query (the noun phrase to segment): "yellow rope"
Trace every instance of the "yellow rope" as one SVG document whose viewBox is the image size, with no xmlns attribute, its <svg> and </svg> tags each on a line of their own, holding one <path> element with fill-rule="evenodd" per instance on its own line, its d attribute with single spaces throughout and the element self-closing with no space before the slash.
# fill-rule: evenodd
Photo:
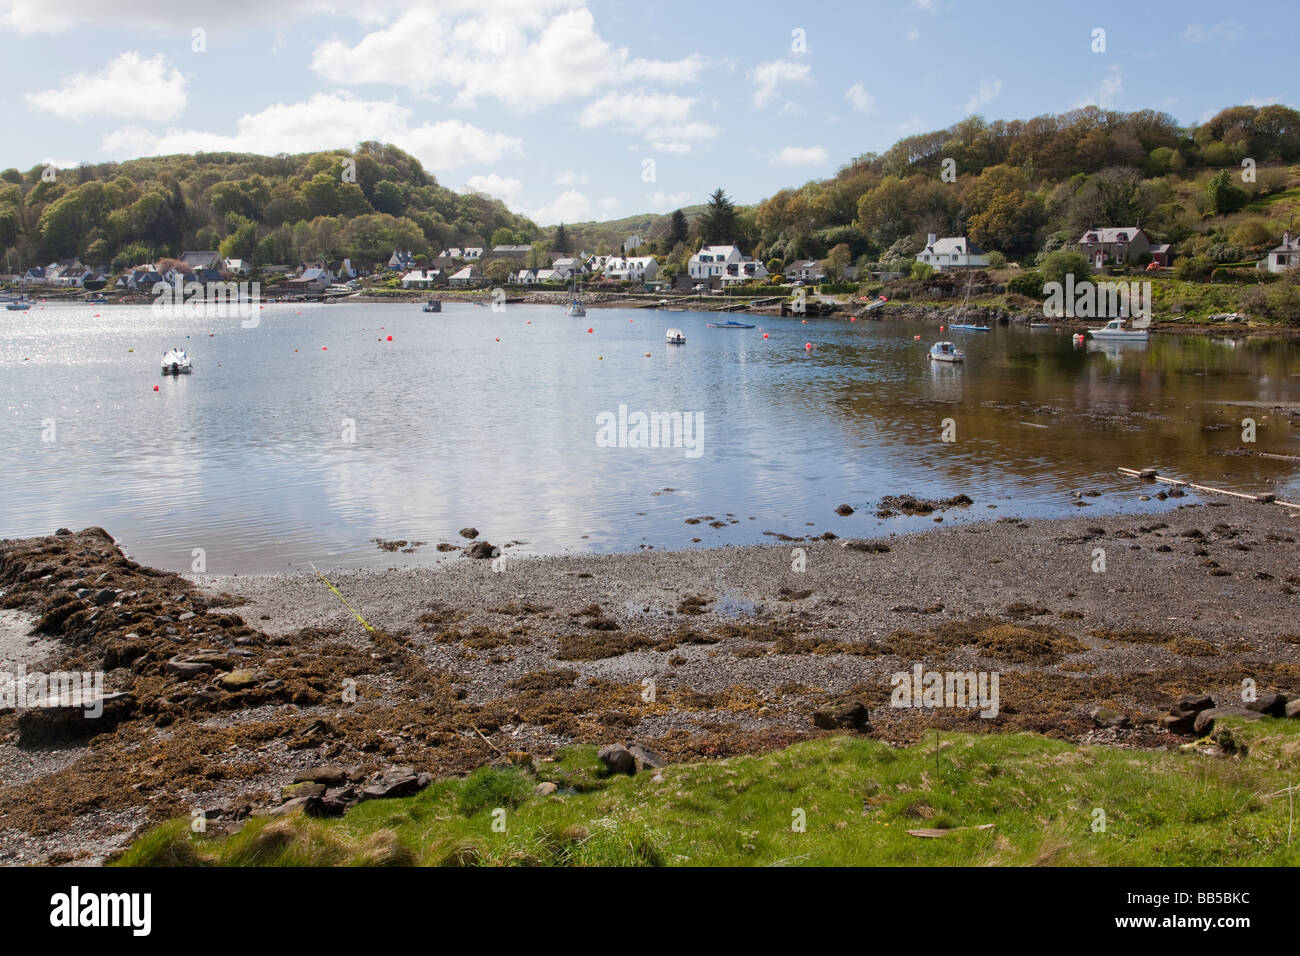
<svg viewBox="0 0 1300 956">
<path fill-rule="evenodd" d="M 374 629 L 346 599 L 338 589 L 312 563 L 311 565 L 312 569 L 338 598 L 343 604 L 367 630 L 373 632 Z"/>
</svg>

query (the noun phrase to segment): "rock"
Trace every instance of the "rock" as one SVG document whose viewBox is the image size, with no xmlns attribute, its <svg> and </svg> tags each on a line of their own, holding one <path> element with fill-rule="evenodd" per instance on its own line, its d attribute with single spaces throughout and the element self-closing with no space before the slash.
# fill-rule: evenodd
<svg viewBox="0 0 1300 956">
<path fill-rule="evenodd" d="M 1214 706 L 1214 702 L 1211 696 L 1207 694 L 1188 694 L 1179 699 L 1172 712 L 1176 714 L 1194 714 Z"/>
<path fill-rule="evenodd" d="M 602 746 L 598 752 L 598 757 L 605 766 L 610 774 L 633 774 L 636 770 L 636 761 L 632 753 L 622 743 Z"/>
<path fill-rule="evenodd" d="M 486 541 L 476 541 L 463 552 L 471 558 L 480 560 L 493 558 L 499 555 L 499 549 Z"/>
<path fill-rule="evenodd" d="M 1257 720 L 1262 719 L 1262 714 L 1237 706 L 1227 706 L 1223 707 L 1215 707 L 1198 712 L 1195 719 L 1194 732 L 1199 735 L 1204 735 L 1210 733 L 1218 719 L 1229 717 L 1241 718 L 1247 720 Z"/>
<path fill-rule="evenodd" d="M 328 789 L 324 784 L 309 782 L 299 782 L 282 787 L 281 794 L 283 801 L 303 797 L 323 797 Z"/>
<path fill-rule="evenodd" d="M 342 768 L 335 766 L 321 766 L 299 771 L 293 777 L 293 783 L 318 783 L 333 787 L 343 786 L 347 780 L 347 774 Z"/>
<path fill-rule="evenodd" d="M 305 796 L 294 798 L 268 811 L 269 816 L 279 816 L 288 815 L 300 810 L 310 815 L 315 815 L 314 811 L 318 811 L 321 803 L 321 798 L 317 796 Z"/>
<path fill-rule="evenodd" d="M 1274 692 L 1266 692 L 1258 696 L 1256 700 L 1245 704 L 1246 709 L 1269 716 L 1284 717 L 1288 699 L 1287 695 Z"/>
<path fill-rule="evenodd" d="M 383 775 L 376 781 L 365 787 L 359 792 L 359 801 L 405 797 L 412 795 L 428 784 L 427 775 L 417 775 L 408 768 L 394 768 Z"/>
<path fill-rule="evenodd" d="M 1128 716 L 1119 711 L 1105 707 L 1097 707 L 1092 711 L 1090 716 L 1096 726 L 1103 728 L 1119 728 L 1131 726 L 1131 721 Z"/>
<path fill-rule="evenodd" d="M 165 673 L 180 677 L 183 681 L 195 677 L 213 672 L 212 664 L 200 661 L 191 661 L 178 657 L 174 657 L 167 662 L 164 667 Z"/>
<path fill-rule="evenodd" d="M 47 698 L 33 702 L 19 711 L 17 721 L 20 746 L 60 743 L 82 739 L 112 730 L 132 713 L 136 702 L 133 694 L 126 692 L 99 694 L 88 690 L 67 692 L 56 698 Z"/>
<path fill-rule="evenodd" d="M 869 711 L 861 701 L 851 700 L 825 706 L 813 712 L 813 723 L 821 729 L 848 729 L 865 730 L 869 728 Z"/>
<path fill-rule="evenodd" d="M 847 516 L 854 514 L 854 510 L 849 504 L 840 504 L 835 510 L 838 515 Z"/>
<path fill-rule="evenodd" d="M 181 622 L 185 622 L 195 618 L 197 615 L 193 612 L 185 612 L 179 616 L 178 620 Z"/>
<path fill-rule="evenodd" d="M 252 670 L 239 669 L 230 672 L 221 677 L 219 682 L 224 689 L 231 691 L 236 691 L 251 688 L 260 680 L 260 676 Z"/>
<path fill-rule="evenodd" d="M 1296 719 L 1300 719 L 1300 696 L 1295 699 L 1287 702 L 1284 713 L 1287 718 Z"/>
<path fill-rule="evenodd" d="M 95 604 L 102 606 L 113 602 L 117 597 L 118 591 L 110 588 L 105 588 L 96 593 L 93 600 Z"/>
<path fill-rule="evenodd" d="M 467 539 L 474 539 L 478 537 L 479 531 L 471 526 L 469 527 L 463 528 L 458 532 L 461 536 Z"/>
<path fill-rule="evenodd" d="M 535 794 L 542 796 L 547 796 L 555 792 L 558 788 L 556 784 L 550 781 L 546 781 L 536 785 L 534 789 Z"/>
<path fill-rule="evenodd" d="M 1183 735 L 1190 735 L 1194 733 L 1195 713 L 1171 714 L 1159 716 L 1157 723 L 1172 733 Z"/>
<path fill-rule="evenodd" d="M 634 759 L 637 773 L 649 769 L 657 770 L 666 766 L 666 761 L 659 755 L 648 748 L 638 744 L 633 744 L 628 749 Z"/>
</svg>

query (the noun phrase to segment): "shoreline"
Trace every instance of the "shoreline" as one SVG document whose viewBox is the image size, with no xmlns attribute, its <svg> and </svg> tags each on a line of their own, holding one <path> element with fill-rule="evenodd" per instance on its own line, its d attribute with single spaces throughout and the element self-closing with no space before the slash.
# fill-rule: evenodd
<svg viewBox="0 0 1300 956">
<path fill-rule="evenodd" d="M 409 569 L 346 571 L 327 575 L 180 576 L 135 565 L 98 529 L 0 543 L 0 579 L 5 607 L 29 616 L 55 651 L 23 661 L 28 668 L 103 669 L 106 689 L 132 698 L 116 727 L 88 741 L 65 740 L 29 712 L 0 712 L 0 862 L 62 861 L 72 840 L 95 862 L 124 845 L 140 826 L 202 809 L 212 821 L 237 821 L 280 804 L 294 774 L 328 762 L 360 774 L 407 766 L 433 775 L 463 773 L 517 750 L 542 757 L 569 743 L 641 742 L 672 762 L 765 751 L 829 733 L 861 732 L 894 745 L 915 743 L 930 729 L 983 733 L 1032 732 L 1088 745 L 1169 750 L 1190 740 L 1158 722 L 1182 694 L 1209 693 L 1229 701 L 1249 676 L 1264 690 L 1300 693 L 1300 521 L 1275 505 L 1211 502 L 1159 513 L 982 522 L 938 527 L 906 536 L 803 544 L 804 571 L 789 544 L 519 559 L 497 574 L 488 559 Z M 1001 707 L 991 720 L 966 710 L 891 710 L 889 676 L 915 667 L 1001 674 Z M 870 727 L 835 722 L 860 704 Z M 1107 571 L 1092 571 L 1098 547 L 1106 551 Z M 1097 719 L 1098 707 L 1123 715 L 1117 723 Z"/>
</svg>

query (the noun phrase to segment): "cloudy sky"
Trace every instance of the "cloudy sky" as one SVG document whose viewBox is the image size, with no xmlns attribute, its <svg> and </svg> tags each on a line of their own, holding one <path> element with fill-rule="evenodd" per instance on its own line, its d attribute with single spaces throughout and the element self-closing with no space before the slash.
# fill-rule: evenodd
<svg viewBox="0 0 1300 956">
<path fill-rule="evenodd" d="M 418 157 L 446 186 L 489 192 L 543 224 L 659 212 L 700 201 L 719 184 L 742 203 L 756 202 L 780 188 L 827 175 L 859 153 L 884 150 L 901 136 L 943 127 L 975 112 L 987 118 L 1022 118 L 1088 104 L 1124 110 L 1153 108 L 1191 124 L 1235 103 L 1300 105 L 1292 46 L 1300 21 L 1300 7 L 1282 3 L 1257 8 L 1201 1 L 1167 4 L 928 0 L 793 4 L 607 0 L 229 0 L 214 4 L 166 5 L 128 0 L 0 0 L 0 57 L 10 94 L 0 167 L 91 162 L 200 150 L 291 152 L 350 146 L 366 138 L 392 142 Z"/>
</svg>

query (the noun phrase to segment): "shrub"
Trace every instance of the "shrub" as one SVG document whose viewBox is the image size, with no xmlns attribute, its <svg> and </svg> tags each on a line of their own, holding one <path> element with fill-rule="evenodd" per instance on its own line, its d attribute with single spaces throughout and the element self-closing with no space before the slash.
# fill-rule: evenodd
<svg viewBox="0 0 1300 956">
<path fill-rule="evenodd" d="M 1059 249 L 1044 256 L 1040 268 L 1044 282 L 1053 282 L 1064 283 L 1066 275 L 1072 274 L 1076 283 L 1086 280 L 1090 277 L 1091 271 L 1087 257 L 1080 251 L 1068 249 Z"/>
<path fill-rule="evenodd" d="M 1002 269 L 1006 267 L 1006 258 L 1004 254 L 998 251 L 994 250 L 987 253 L 987 257 L 989 261 L 989 268 L 996 269 Z"/>
<path fill-rule="evenodd" d="M 919 260 L 913 260 L 910 266 L 910 277 L 916 279 L 924 280 L 933 274 L 935 270 L 933 266 Z"/>
<path fill-rule="evenodd" d="M 1007 292 L 1041 300 L 1043 296 L 1044 277 L 1042 273 L 1036 270 L 1029 270 L 1014 276 L 1007 281 L 1006 286 Z"/>
<path fill-rule="evenodd" d="M 1186 281 L 1199 281 L 1209 276 L 1213 268 L 1213 262 L 1208 256 L 1186 256 L 1178 260 L 1174 267 L 1174 274 L 1176 278 Z"/>
</svg>

